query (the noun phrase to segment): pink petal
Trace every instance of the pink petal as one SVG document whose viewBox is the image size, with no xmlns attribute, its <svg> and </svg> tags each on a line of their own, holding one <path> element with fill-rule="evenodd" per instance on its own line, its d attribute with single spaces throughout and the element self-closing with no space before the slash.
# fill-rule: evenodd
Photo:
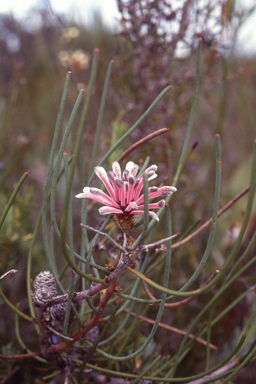
<svg viewBox="0 0 256 384">
<path fill-rule="evenodd" d="M 154 220 L 159 221 L 159 219 L 156 213 L 151 211 L 149 211 L 149 216 L 154 219 Z M 144 215 L 144 211 L 142 210 L 134 210 L 130 213 L 135 214 L 139 214 Z"/>
<path fill-rule="evenodd" d="M 121 180 L 117 178 L 116 180 L 116 184 L 118 188 L 118 199 L 121 204 L 121 199 L 122 193 L 124 186 L 124 182 Z"/>
<path fill-rule="evenodd" d="M 115 162 L 112 162 L 112 168 L 114 172 L 119 179 L 121 178 L 121 169 L 119 163 L 117 161 L 113 161 Z"/>
<path fill-rule="evenodd" d="M 121 207 L 125 207 L 126 203 L 127 192 L 128 188 L 128 184 L 125 180 L 125 182 L 123 182 L 123 186 L 124 187 L 120 188 L 120 201 Z"/>
<path fill-rule="evenodd" d="M 152 189 L 157 187 L 150 187 L 149 190 L 149 194 L 148 198 L 151 199 L 155 198 L 156 197 L 163 196 L 167 196 L 178 190 L 175 187 L 171 186 L 163 186 L 155 191 Z M 144 200 L 144 195 L 142 195 L 136 202 L 137 205 L 141 204 Z"/>
<path fill-rule="evenodd" d="M 105 215 L 114 213 L 119 214 L 123 214 L 123 211 L 122 210 L 107 206 L 102 206 L 104 207 L 99 208 L 99 212 L 101 215 Z"/>
<path fill-rule="evenodd" d="M 142 175 L 136 180 L 139 180 L 139 183 L 137 187 L 135 187 L 134 196 L 134 201 L 136 201 L 139 197 L 141 191 L 143 187 L 143 177 Z M 149 172 L 146 172 L 147 170 L 143 173 L 147 173 L 146 174 L 148 178 L 148 181 L 150 181 L 156 178 L 157 176 L 151 168 L 154 167 L 158 168 L 156 166 L 152 166 L 152 167 L 148 168 Z"/>
<path fill-rule="evenodd" d="M 134 199 L 137 204 L 138 205 L 142 203 L 143 203 L 144 199 L 144 194 L 143 194 L 136 200 Z M 158 190 L 159 189 L 155 186 L 151 187 L 148 190 L 149 195 L 154 192 L 156 193 Z"/>
<path fill-rule="evenodd" d="M 126 203 L 129 204 L 131 202 L 133 195 L 135 180 L 135 178 L 133 176 L 129 176 L 128 181 L 128 188 L 127 199 Z"/>
<path fill-rule="evenodd" d="M 150 203 L 149 205 L 149 209 L 156 209 L 161 208 L 165 206 L 165 200 L 162 200 L 156 203 Z M 144 205 L 140 205 L 139 204 L 138 209 L 144 209 Z"/>
<path fill-rule="evenodd" d="M 128 212 L 135 209 L 138 209 L 138 207 L 136 203 L 134 202 L 130 202 L 130 204 L 126 207 L 125 212 Z"/>
<path fill-rule="evenodd" d="M 113 199 L 115 199 L 115 196 L 113 188 L 109 181 L 107 174 L 104 168 L 100 166 L 96 166 L 94 169 L 94 170 L 96 174 L 104 184 L 105 185 L 107 190 L 112 198 Z"/>
<path fill-rule="evenodd" d="M 109 179 L 112 184 L 114 191 L 115 198 L 113 199 L 117 202 L 119 202 L 119 189 L 116 183 L 116 177 L 113 171 L 109 171 L 107 174 Z"/>
<path fill-rule="evenodd" d="M 129 171 L 128 170 L 124 170 L 123 172 L 122 179 L 124 181 L 128 181 L 129 173 Z"/>
<path fill-rule="evenodd" d="M 86 187 L 83 190 L 84 193 L 82 193 L 75 196 L 78 198 L 87 198 L 92 199 L 101 203 L 104 204 L 111 205 L 109 206 L 119 208 L 119 205 L 106 194 L 98 188 Z"/>
<path fill-rule="evenodd" d="M 139 182 L 137 186 L 135 186 L 134 191 L 134 200 L 135 202 L 138 198 L 142 189 L 143 185 L 143 178 L 141 175 L 139 179 L 136 179 L 140 181 Z"/>
<path fill-rule="evenodd" d="M 131 173 L 135 178 L 138 172 L 139 168 L 140 167 L 136 164 L 134 164 L 133 168 L 132 168 Z"/>
</svg>

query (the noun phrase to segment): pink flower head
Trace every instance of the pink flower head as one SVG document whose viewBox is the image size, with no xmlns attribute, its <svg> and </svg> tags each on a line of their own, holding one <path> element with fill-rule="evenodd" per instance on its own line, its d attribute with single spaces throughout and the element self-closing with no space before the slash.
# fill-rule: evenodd
<svg viewBox="0 0 256 384">
<path fill-rule="evenodd" d="M 83 193 L 76 195 L 77 198 L 86 198 L 93 199 L 105 205 L 99 209 L 99 213 L 103 215 L 112 214 L 130 216 L 141 214 L 144 214 L 144 194 L 141 193 L 143 186 L 143 176 L 136 177 L 139 167 L 139 166 L 131 161 L 127 163 L 125 170 L 121 173 L 119 162 L 115 161 L 112 164 L 112 171 L 107 173 L 103 167 L 97 165 L 94 169 L 96 174 L 106 187 L 108 194 L 105 193 L 98 188 L 86 187 L 83 189 Z M 159 188 L 154 186 L 149 188 L 148 193 L 149 200 L 161 196 L 166 196 L 171 194 L 176 191 L 176 188 L 172 186 L 164 186 Z M 152 165 L 143 172 L 148 176 L 148 181 L 152 180 L 157 177 L 156 171 L 158 166 Z M 157 209 L 163 207 L 165 204 L 165 200 L 161 200 L 156 203 L 149 203 L 149 209 Z M 149 216 L 158 221 L 160 220 L 155 212 L 149 211 Z"/>
</svg>

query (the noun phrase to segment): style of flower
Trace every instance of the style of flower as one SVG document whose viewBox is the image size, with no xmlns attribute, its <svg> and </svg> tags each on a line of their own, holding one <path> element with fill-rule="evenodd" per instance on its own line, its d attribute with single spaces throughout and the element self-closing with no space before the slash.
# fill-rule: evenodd
<svg viewBox="0 0 256 384">
<path fill-rule="evenodd" d="M 105 193 L 98 188 L 86 187 L 83 189 L 83 193 L 76 195 L 77 198 L 89 198 L 105 205 L 98 210 L 101 215 L 114 214 L 118 216 L 120 215 L 130 217 L 134 215 L 144 215 L 144 194 L 142 193 L 143 185 L 143 176 L 136 177 L 138 172 L 139 166 L 131 161 L 127 163 L 125 170 L 121 173 L 119 162 L 115 161 L 112 164 L 112 171 L 106 172 L 104 168 L 100 166 L 96 166 L 94 169 L 96 174 L 106 187 L 108 194 Z M 148 188 L 148 196 L 149 200 L 157 197 L 169 195 L 176 191 L 176 188 L 172 186 L 163 186 L 159 188 L 155 186 Z M 156 171 L 158 166 L 152 165 L 144 171 L 149 181 L 157 177 Z M 159 202 L 153 203 L 149 203 L 149 209 L 155 209 L 162 208 L 165 204 L 165 200 L 160 200 Z M 149 216 L 158 221 L 160 221 L 156 213 L 152 211 L 149 211 Z"/>
</svg>

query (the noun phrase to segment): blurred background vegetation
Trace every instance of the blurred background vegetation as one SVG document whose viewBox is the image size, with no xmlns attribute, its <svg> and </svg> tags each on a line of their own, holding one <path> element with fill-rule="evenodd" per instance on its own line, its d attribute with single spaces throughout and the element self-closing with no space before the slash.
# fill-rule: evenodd
<svg viewBox="0 0 256 384">
<path fill-rule="evenodd" d="M 4 291 L 12 302 L 19 301 L 22 311 L 27 312 L 25 269 L 30 240 L 41 206 L 43 189 L 51 144 L 66 72 L 70 70 L 72 74 L 63 130 L 68 119 L 79 90 L 87 87 L 93 50 L 96 46 L 100 52 L 99 70 L 91 109 L 84 136 L 86 170 L 90 161 L 98 110 L 108 63 L 113 59 L 114 67 L 103 120 L 97 158 L 98 162 L 109 148 L 141 115 L 166 85 L 172 84 L 172 89 L 150 115 L 123 145 L 122 150 L 111 159 L 116 159 L 132 144 L 157 129 L 168 127 L 168 132 L 136 150 L 128 159 L 140 164 L 150 155 L 151 163 L 158 165 L 159 182 L 171 185 L 178 162 L 188 121 L 195 80 L 196 48 L 199 35 L 203 38 L 200 90 L 189 154 L 176 194 L 171 203 L 175 232 L 183 233 L 201 217 L 203 221 L 211 217 L 215 183 L 215 133 L 220 133 L 222 145 L 222 176 L 221 207 L 249 184 L 253 143 L 255 135 L 256 107 L 255 103 L 256 81 L 255 56 L 240 56 L 236 51 L 237 34 L 254 9 L 237 7 L 235 1 L 205 2 L 201 5 L 191 0 L 180 2 L 174 7 L 167 1 L 118 1 L 119 23 L 115 33 L 104 24 L 104 19 L 100 13 L 95 14 L 94 22 L 89 25 L 79 24 L 65 15 L 53 13 L 47 5 L 31 9 L 25 18 L 18 19 L 9 14 L 0 14 L 0 210 L 6 204 L 15 185 L 25 171 L 29 171 L 29 175 L 10 212 L 0 233 L 0 275 L 14 267 L 20 272 L 2 284 Z M 210 259 L 199 281 L 201 285 L 216 268 L 221 268 L 243 218 L 246 198 L 243 198 L 219 220 L 214 248 Z M 207 231 L 174 252 L 171 275 L 171 287 L 176 290 L 187 281 L 196 268 L 206 245 L 209 232 Z M 251 313 L 254 297 L 253 293 L 243 301 L 215 328 L 214 343 L 222 350 L 222 346 L 231 344 L 233 335 L 240 330 Z M 207 298 L 203 296 L 187 307 L 168 311 L 162 321 L 184 329 L 214 293 L 213 289 Z M 0 346 L 14 351 L 18 350 L 14 327 L 10 326 L 14 316 L 4 303 L 0 300 Z M 255 267 L 235 283 L 216 309 L 217 313 L 235 299 L 248 284 L 255 284 Z M 159 329 L 155 339 L 160 354 L 174 354 L 182 337 Z M 39 233 L 33 253 L 33 277 L 46 267 L 41 232 Z M 204 353 L 200 345 L 197 352 L 186 357 L 182 375 L 201 372 L 200 356 Z M 256 369 L 255 362 L 235 383 L 254 383 Z M 30 326 L 21 321 L 21 331 L 25 342 L 36 350 L 37 342 L 28 332 Z M 74 202 L 75 244 L 80 242 L 79 216 L 80 204 Z M 243 246 L 245 247 L 256 226 L 255 209 Z M 100 225 L 96 207 L 93 206 L 88 225 Z M 77 176 L 74 186 L 74 194 L 80 192 L 83 186 Z M 72 154 L 76 129 L 68 145 L 68 156 Z M 141 332 L 147 335 L 150 328 L 146 324 Z M 57 193 L 62 197 L 62 191 L 60 186 Z M 156 309 L 150 309 L 154 318 Z M 250 254 L 255 254 L 255 245 Z M 28 374 L 23 366 L 24 375 Z"/>
</svg>

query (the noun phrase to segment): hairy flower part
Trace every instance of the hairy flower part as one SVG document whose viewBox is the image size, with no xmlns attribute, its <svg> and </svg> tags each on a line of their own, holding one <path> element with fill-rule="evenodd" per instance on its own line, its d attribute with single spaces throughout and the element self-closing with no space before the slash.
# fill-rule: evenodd
<svg viewBox="0 0 256 384">
<path fill-rule="evenodd" d="M 131 161 L 126 164 L 126 167 L 122 174 L 119 162 L 115 161 L 112 164 L 112 171 L 107 173 L 103 167 L 97 165 L 94 169 L 96 174 L 105 186 L 107 190 L 108 194 L 105 193 L 98 188 L 86 187 L 83 189 L 83 193 L 76 195 L 77 198 L 89 198 L 105 205 L 99 209 L 99 213 L 103 215 L 111 214 L 124 215 L 129 217 L 140 214 L 144 215 L 144 194 L 142 193 L 143 185 L 143 175 L 137 177 L 139 166 Z M 149 200 L 157 197 L 169 195 L 176 191 L 176 188 L 172 186 L 163 186 L 159 188 L 155 186 L 148 188 L 148 196 Z M 157 177 L 156 171 L 158 166 L 152 165 L 144 171 L 149 181 Z M 153 203 L 149 203 L 149 209 L 155 209 L 162 208 L 165 204 L 165 200 L 160 200 L 159 202 Z M 158 221 L 159 219 L 156 213 L 152 211 L 149 211 L 149 216 Z"/>
</svg>

